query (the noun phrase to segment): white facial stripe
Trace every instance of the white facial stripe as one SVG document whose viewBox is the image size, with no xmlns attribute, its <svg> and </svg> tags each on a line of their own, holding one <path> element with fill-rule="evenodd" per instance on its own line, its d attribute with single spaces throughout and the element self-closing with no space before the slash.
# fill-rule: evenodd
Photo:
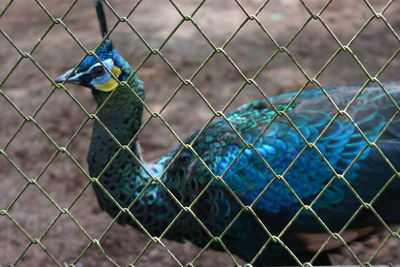
<svg viewBox="0 0 400 267">
<path fill-rule="evenodd" d="M 103 61 L 102 61 L 105 66 L 107 67 L 110 72 L 111 72 L 114 66 L 114 62 L 113 61 L 110 57 L 109 59 L 107 59 Z M 90 73 L 92 69 L 98 66 L 104 66 L 100 63 L 95 63 L 97 64 L 92 65 L 89 69 L 84 72 L 82 72 L 74 76 L 80 75 L 78 76 L 83 75 Z M 107 73 L 107 70 L 106 71 Z"/>
<path fill-rule="evenodd" d="M 114 65 L 114 61 L 110 58 L 105 60 L 104 59 L 103 64 L 111 71 L 113 69 Z"/>
<path fill-rule="evenodd" d="M 79 74 L 76 74 L 70 77 L 68 80 L 76 80 L 80 77 L 78 76 L 81 76 L 81 73 L 77 73 Z"/>
</svg>

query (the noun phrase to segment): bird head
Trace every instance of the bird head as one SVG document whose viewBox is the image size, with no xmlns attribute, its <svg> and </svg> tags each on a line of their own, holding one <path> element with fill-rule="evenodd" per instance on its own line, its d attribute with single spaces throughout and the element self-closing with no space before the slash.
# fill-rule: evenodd
<svg viewBox="0 0 400 267">
<path fill-rule="evenodd" d="M 118 87 L 119 83 L 116 79 L 120 81 L 124 81 L 128 79 L 133 71 L 128 62 L 124 60 L 124 58 L 118 54 L 114 48 L 111 40 L 106 39 L 95 51 L 96 56 L 90 55 L 86 56 L 77 68 L 71 69 L 58 77 L 54 81 L 57 83 L 70 83 L 79 85 L 90 88 L 95 96 L 96 101 L 103 99 Z M 103 38 L 107 35 L 107 26 L 104 11 L 100 0 L 96 0 L 95 4 L 97 15 L 99 20 L 101 33 Z"/>
<path fill-rule="evenodd" d="M 83 86 L 102 92 L 110 92 L 116 89 L 118 82 L 114 79 L 116 78 L 121 81 L 125 79 L 130 75 L 125 72 L 130 71 L 129 64 L 114 50 L 111 40 L 106 40 L 96 51 L 97 58 L 94 56 L 86 56 L 79 66 L 75 70 L 71 69 L 55 79 L 55 82 L 59 83 L 62 82 L 75 84 Z"/>
</svg>

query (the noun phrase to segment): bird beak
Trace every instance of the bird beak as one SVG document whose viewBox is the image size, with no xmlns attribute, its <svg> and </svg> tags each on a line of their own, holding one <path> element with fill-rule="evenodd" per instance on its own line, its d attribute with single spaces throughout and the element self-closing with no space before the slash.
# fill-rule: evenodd
<svg viewBox="0 0 400 267">
<path fill-rule="evenodd" d="M 76 84 L 80 84 L 80 79 L 79 81 L 80 74 L 75 74 L 71 72 L 74 70 L 73 69 L 71 69 L 69 70 L 55 79 L 54 82 L 57 83 L 63 83 L 61 82 Z M 72 76 L 71 74 L 72 73 Z"/>
</svg>

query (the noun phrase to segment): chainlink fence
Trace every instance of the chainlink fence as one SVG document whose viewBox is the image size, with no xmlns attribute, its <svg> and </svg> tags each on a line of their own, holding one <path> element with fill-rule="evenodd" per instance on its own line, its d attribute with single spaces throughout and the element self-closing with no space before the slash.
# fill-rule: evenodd
<svg viewBox="0 0 400 267">
<path fill-rule="evenodd" d="M 11 0 L 2 4 L 0 15 L 0 31 L 3 38 L 1 46 L 11 46 L 18 54 L 18 59 L 10 69 L 2 69 L 3 74 L 0 84 L 0 97 L 9 104 L 4 108 L 16 110 L 22 120 L 18 126 L 0 147 L 0 156 L 8 162 L 10 167 L 17 171 L 24 184 L 7 203 L 1 203 L 0 218 L 13 225 L 15 230 L 26 237 L 26 242 L 16 245 L 18 252 L 10 264 L 25 264 L 28 252 L 36 247 L 46 254 L 50 262 L 60 266 L 68 265 L 72 266 L 79 265 L 90 249 L 96 248 L 107 260 L 108 265 L 121 265 L 108 252 L 103 243 L 104 238 L 110 232 L 119 216 L 126 213 L 137 223 L 146 237 L 146 241 L 128 263 L 132 266 L 140 265 L 142 257 L 152 246 L 156 245 L 170 255 L 171 265 L 182 265 L 196 266 L 206 249 L 215 242 L 221 245 L 230 259 L 230 264 L 239 265 L 244 263 L 231 253 L 223 240 L 225 234 L 244 211 L 248 212 L 256 218 L 269 238 L 250 263 L 254 263 L 271 242 L 281 244 L 299 265 L 305 264 L 284 243 L 281 238 L 304 210 L 311 212 L 324 228 L 329 235 L 311 260 L 310 265 L 318 257 L 331 240 L 339 240 L 343 245 L 355 263 L 370 265 L 390 239 L 400 239 L 400 229 L 389 226 L 374 208 L 375 202 L 393 180 L 399 179 L 400 175 L 391 162 L 395 160 L 387 158 L 376 143 L 387 128 L 390 122 L 397 118 L 400 110 L 396 102 L 386 90 L 381 81 L 381 76 L 396 58 L 400 50 L 400 39 L 394 28 L 385 16 L 387 11 L 400 3 L 392 0 L 377 8 L 373 0 L 358 1 L 357 5 L 364 7 L 369 13 L 367 18 L 348 42 L 342 42 L 323 15 L 335 1 L 321 1 L 321 6 L 316 12 L 309 4 L 316 1 L 295 0 L 308 15 L 303 24 L 298 26 L 284 43 L 279 42 L 269 28 L 259 18 L 259 14 L 270 7 L 273 1 L 254 1 L 259 7 L 254 11 L 249 11 L 244 0 L 232 0 L 233 7 L 241 11 L 244 18 L 240 24 L 221 45 L 217 45 L 206 31 L 198 22 L 201 18 L 197 14 L 208 1 L 193 1 L 194 8 L 189 12 L 181 9 L 179 1 L 166 0 L 180 16 L 180 20 L 159 46 L 154 47 L 132 23 L 137 9 L 147 1 L 138 0 L 133 3 L 125 16 L 120 15 L 115 8 L 112 0 L 103 0 L 106 12 L 116 20 L 110 24 L 109 31 L 97 47 L 120 25 L 128 26 L 132 34 L 136 35 L 147 49 L 147 53 L 138 64 L 125 56 L 139 72 L 150 58 L 159 57 L 180 82 L 157 112 L 146 101 L 142 101 L 143 107 L 150 115 L 145 120 L 132 142 L 154 120 L 160 120 L 165 128 L 171 133 L 180 145 L 181 150 L 190 150 L 211 174 L 212 178 L 190 206 L 184 206 L 162 181 L 163 173 L 158 177 L 153 177 L 143 164 L 142 167 L 152 179 L 132 204 L 131 207 L 152 183 L 157 182 L 182 209 L 160 236 L 152 236 L 129 209 L 121 207 L 96 177 L 90 177 L 85 167 L 70 151 L 70 145 L 78 139 L 83 128 L 93 121 L 98 121 L 120 147 L 116 155 L 104 169 L 103 173 L 121 151 L 128 151 L 136 159 L 136 155 L 130 150 L 129 145 L 121 145 L 99 119 L 95 113 L 91 113 L 73 94 L 67 85 L 54 83 L 53 78 L 35 57 L 35 53 L 52 29 L 58 25 L 64 28 L 67 33 L 81 49 L 85 55 L 95 55 L 94 51 L 87 48 L 77 35 L 65 22 L 66 18 L 71 15 L 79 0 L 70 1 L 69 6 L 60 17 L 55 17 L 42 0 L 29 1 L 29 5 L 35 5 L 45 13 L 48 19 L 48 26 L 29 51 L 22 49 L 9 33 L 5 30 L 2 19 L 18 0 Z M 214 175 L 192 146 L 207 127 L 215 118 L 222 118 L 238 136 L 244 145 L 228 168 L 229 169 L 246 149 L 254 150 L 275 176 L 250 206 L 246 206 L 235 195 L 223 179 L 227 170 L 220 176 Z M 257 141 L 265 132 L 274 120 L 269 123 L 253 143 L 247 143 L 226 117 L 226 113 L 247 85 L 252 85 L 277 113 L 273 118 L 281 117 L 285 118 L 304 142 L 304 147 L 294 160 L 282 174 L 276 173 L 254 146 Z M 321 89 L 328 100 L 336 110 L 335 114 L 314 142 L 309 142 L 287 114 L 287 109 L 279 110 L 270 102 L 269 97 L 273 96 L 257 79 L 278 55 L 286 54 L 293 66 L 301 73 L 305 80 L 290 103 L 295 103 L 296 99 L 311 85 Z M 367 143 L 343 174 L 337 173 L 316 145 L 330 125 L 341 116 L 348 118 Z M 370 82 L 377 83 L 396 107 L 397 111 L 375 140 L 370 141 L 347 111 Z M 192 208 L 215 180 L 222 182 L 243 208 L 220 236 L 214 236 L 193 212 Z M 306 206 L 284 177 L 307 149 L 315 150 L 334 175 L 313 202 Z M 301 208 L 279 235 L 272 235 L 254 211 L 253 206 L 276 180 L 284 183 L 301 204 Z M 394 174 L 370 202 L 365 202 L 346 179 L 346 175 L 368 146 L 377 150 L 390 167 Z M 167 107 L 182 90 L 189 87 L 208 108 L 211 115 L 192 142 L 187 144 L 183 141 L 185 136 L 178 135 L 163 113 Z M 347 104 L 345 108 L 340 109 L 320 83 L 319 78 L 340 53 L 348 54 L 366 77 L 358 92 Z M 60 91 L 74 102 L 85 115 L 83 120 L 65 145 L 60 145 L 36 118 L 53 95 Z M 184 23 L 192 25 L 206 42 L 211 52 L 187 78 L 175 67 L 173 62 L 164 53 L 164 47 Z M 359 207 L 350 219 L 339 232 L 333 232 L 329 228 L 312 208 L 336 178 L 343 181 L 359 201 Z M 52 85 L 45 97 L 32 113 L 24 112 L 9 94 L 6 85 L 13 73 L 23 61 L 30 61 Z M 227 60 L 237 76 L 241 78 L 241 84 L 222 108 L 217 110 L 194 80 L 217 54 Z M 315 75 L 309 75 L 298 58 L 291 50 L 291 46 L 309 24 L 315 22 L 320 23 L 337 47 Z M 86 191 L 93 192 L 88 187 L 95 182 L 121 210 L 98 235 L 91 234 L 74 214 L 73 207 Z M 259 30 L 256 34 L 261 34 L 271 42 L 273 51 L 263 62 L 254 75 L 248 75 L 226 49 L 248 23 L 255 23 Z M 37 128 L 54 148 L 54 152 L 37 174 L 33 175 L 27 174 L 20 162 L 16 162 L 9 152 L 11 146 L 22 129 L 29 124 Z M 383 64 L 377 72 L 370 72 L 351 47 L 374 21 L 380 21 L 388 34 L 397 42 L 397 48 Z M 198 251 L 190 261 L 184 263 L 170 248 L 164 237 L 177 219 L 185 213 L 191 214 L 210 238 L 210 242 Z M 73 199 L 68 205 L 62 205 L 55 200 L 53 193 L 42 185 L 41 178 L 60 154 L 64 154 L 80 172 L 85 183 Z M 345 240 L 342 235 L 351 223 L 363 209 L 368 209 L 378 218 L 385 230 L 385 235 L 367 258 L 361 259 Z M 39 235 L 32 235 L 23 222 L 13 216 L 13 210 L 26 191 L 33 187 L 38 190 L 58 212 Z M 74 257 L 64 261 L 43 241 L 53 230 L 58 220 L 68 217 L 85 237 L 85 243 Z M 126 48 L 115 45 L 117 50 L 123 55 Z M 97 20 L 94 15 L 89 18 L 82 18 L 82 21 Z M 127 227 L 124 231 L 137 231 Z M 65 251 L 70 248 L 66 243 Z M 0 179 L 11 179 L 5 176 Z M 93 201 L 91 205 L 99 205 Z M 125 82 L 119 83 L 128 86 Z M 66 68 L 72 66 L 60 66 Z M 98 32 L 92 34 L 97 36 Z"/>
</svg>

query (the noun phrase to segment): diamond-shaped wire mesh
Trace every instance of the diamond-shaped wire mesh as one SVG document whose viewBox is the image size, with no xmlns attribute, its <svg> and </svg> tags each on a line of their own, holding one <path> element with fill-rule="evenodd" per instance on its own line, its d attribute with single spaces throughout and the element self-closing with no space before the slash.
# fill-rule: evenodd
<svg viewBox="0 0 400 267">
<path fill-rule="evenodd" d="M 120 206 L 98 179 L 121 153 L 130 153 L 133 158 L 137 158 L 128 146 L 122 146 L 100 119 L 88 91 L 54 83 L 53 78 L 69 67 L 79 65 L 85 55 L 92 55 L 99 42 L 97 21 L 91 1 L 10 0 L 0 3 L 0 58 L 2 62 L 0 72 L 0 229 L 0 264 L 43 265 L 89 265 L 113 266 L 128 265 L 239 265 L 245 263 L 231 252 L 224 238 L 243 212 L 251 214 L 267 236 L 267 242 L 256 248 L 251 264 L 273 243 L 281 244 L 290 257 L 299 264 L 304 264 L 284 242 L 285 235 L 302 212 L 309 212 L 327 234 L 309 259 L 311 263 L 333 242 L 343 243 L 343 248 L 332 257 L 334 263 L 400 263 L 398 256 L 399 228 L 387 224 L 373 205 L 379 197 L 385 197 L 385 189 L 400 175 L 390 162 L 398 159 L 387 158 L 377 144 L 389 123 L 378 132 L 376 139 L 370 140 L 358 123 L 353 107 L 370 82 L 376 82 L 397 109 L 391 120 L 395 119 L 400 110 L 382 82 L 396 80 L 399 66 L 399 4 L 392 0 L 269 1 L 173 0 L 142 1 L 104 0 L 110 27 L 109 35 L 117 49 L 132 65 L 147 87 L 143 123 L 131 142 L 138 136 L 145 151 L 145 159 L 153 159 L 180 144 L 180 153 L 192 153 L 212 179 L 189 201 L 183 199 L 164 184 L 162 177 L 155 177 L 142 165 L 144 171 L 151 179 L 128 208 Z M 289 102 L 294 105 L 307 89 L 322 90 L 326 97 L 325 104 L 332 107 L 332 118 L 314 140 L 308 140 L 288 110 L 272 104 L 268 98 L 283 92 L 298 92 Z M 274 178 L 246 207 L 224 178 L 247 150 L 252 150 L 265 164 Z M 242 147 L 222 173 L 214 173 L 195 148 L 204 130 L 214 121 L 224 124 L 235 133 Z M 365 200 L 346 178 L 365 150 L 374 148 L 395 173 L 373 199 Z M 353 126 L 365 146 L 341 173 L 337 173 L 318 144 L 337 120 L 344 120 Z M 276 119 L 286 120 L 292 134 L 299 136 L 304 146 L 280 172 L 254 146 Z M 195 211 L 196 205 L 207 193 L 211 183 L 221 183 L 241 208 L 221 233 L 215 234 Z M 299 202 L 298 211 L 278 233 L 272 233 L 267 225 L 253 209 L 264 194 L 278 182 Z M 306 153 L 314 153 L 314 158 L 332 171 L 332 177 L 313 201 L 305 203 L 284 176 L 293 171 Z M 156 183 L 175 206 L 177 213 L 156 236 L 152 236 L 140 217 L 128 210 Z M 360 204 L 339 232 L 332 231 L 315 209 L 319 201 L 334 183 L 340 181 Z M 249 142 L 227 117 L 228 112 L 242 104 L 256 99 L 266 99 L 276 113 L 257 138 Z M 108 132 L 120 148 L 98 177 L 89 177 L 86 158 L 92 125 L 95 121 Z M 346 243 L 346 229 L 364 208 L 368 209 L 381 221 L 383 232 L 369 239 L 370 248 Z M 184 216 L 189 216 L 210 239 L 202 249 L 188 243 L 178 244 L 168 240 L 170 229 Z M 94 182 L 120 210 L 114 219 L 101 211 L 90 187 Z M 357 94 L 349 95 L 347 103 L 337 103 L 324 86 L 359 84 Z M 122 215 L 131 218 L 143 233 L 116 223 Z M 189 144 L 182 141 L 197 129 L 201 129 Z M 223 252 L 214 252 L 206 249 L 220 244 Z"/>
</svg>

